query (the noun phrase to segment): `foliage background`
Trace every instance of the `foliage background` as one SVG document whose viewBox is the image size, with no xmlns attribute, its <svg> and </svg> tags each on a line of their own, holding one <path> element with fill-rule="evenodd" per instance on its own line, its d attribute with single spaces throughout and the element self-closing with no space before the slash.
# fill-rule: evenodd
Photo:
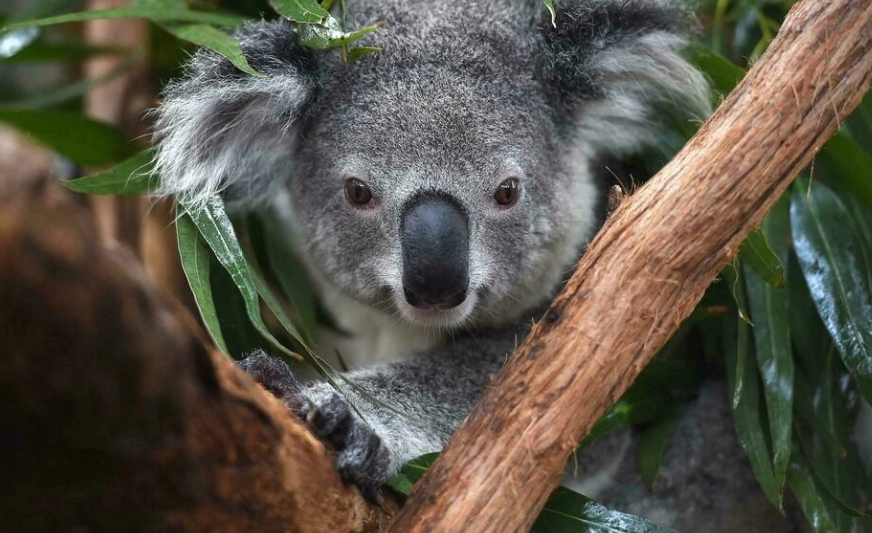
<svg viewBox="0 0 872 533">
<path fill-rule="evenodd" d="M 628 393 L 607 414 L 581 446 L 625 424 L 638 425 L 642 441 L 640 463 L 645 482 L 654 484 L 661 454 L 683 405 L 707 376 L 727 374 L 737 434 L 766 497 L 780 509 L 787 493 L 797 501 L 813 530 L 821 532 L 872 532 L 869 513 L 872 481 L 860 458 L 872 456 L 872 440 L 852 440 L 853 425 L 864 400 L 872 401 L 872 94 L 868 96 L 743 246 L 739 258 L 710 289 L 700 306 Z M 335 19 L 324 15 L 334 2 L 217 0 L 134 0 L 130 12 L 88 13 L 80 0 L 41 0 L 0 6 L 0 121 L 58 153 L 58 176 L 70 179 L 99 167 L 108 170 L 66 182 L 71 189 L 94 194 L 137 194 L 149 191 L 156 181 L 149 174 L 148 140 L 87 116 L 85 98 L 89 91 L 145 66 L 151 95 L 176 74 L 193 45 L 207 45 L 230 57 L 238 67 L 255 75 L 226 31 L 245 17 L 276 16 L 277 12 L 299 23 L 300 33 L 312 47 L 336 48 L 349 62 L 375 51 L 353 46 L 356 39 L 374 28 L 342 29 L 340 2 L 334 7 Z M 318 307 L 304 275 L 267 219 L 254 217 L 230 222 L 217 196 L 204 213 L 185 213 L 183 198 L 177 224 L 178 248 L 196 306 L 217 347 L 237 358 L 262 345 L 291 361 L 307 360 L 328 380 L 343 379 L 310 351 L 317 323 L 331 322 Z M 691 53 L 695 62 L 712 79 L 714 103 L 727 94 L 770 43 L 793 2 L 788 0 L 706 0 L 695 5 L 703 29 Z M 661 526 L 605 509 L 580 495 L 562 489 L 551 499 L 536 528 L 541 531 L 669 531 Z M 61 22 L 122 15 L 150 19 L 148 38 L 134 49 L 96 46 L 84 39 L 79 25 Z M 692 135 L 695 124 L 675 123 L 656 148 L 622 163 L 625 177 L 637 183 L 654 174 Z M 116 69 L 98 78 L 85 77 L 82 62 L 106 55 L 122 59 Z M 406 493 L 433 457 L 413 461 L 391 486 Z"/>
</svg>

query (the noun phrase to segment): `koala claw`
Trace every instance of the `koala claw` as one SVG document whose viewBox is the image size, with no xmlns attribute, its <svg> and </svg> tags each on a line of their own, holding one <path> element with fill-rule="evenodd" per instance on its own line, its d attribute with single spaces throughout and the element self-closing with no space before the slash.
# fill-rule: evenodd
<svg viewBox="0 0 872 533">
<path fill-rule="evenodd" d="M 362 494 L 369 502 L 377 503 L 381 500 L 377 491 L 386 480 L 390 461 L 389 453 L 381 438 L 356 415 L 346 400 L 334 390 L 318 385 L 307 391 L 298 382 L 290 369 L 283 361 L 260 352 L 239 362 L 240 367 L 286 404 L 292 411 L 306 422 L 315 434 L 329 442 L 336 451 L 335 465 L 343 480 L 358 487 Z M 312 389 L 321 389 L 316 392 Z"/>
<path fill-rule="evenodd" d="M 355 415 L 347 401 L 334 391 L 329 391 L 321 397 L 320 401 L 310 403 L 304 418 L 316 434 L 330 442 L 337 452 L 336 463 L 337 469 L 345 482 L 356 485 L 367 500 L 375 503 L 379 502 L 378 488 L 386 481 L 390 460 L 388 449 L 377 434 Z"/>
</svg>

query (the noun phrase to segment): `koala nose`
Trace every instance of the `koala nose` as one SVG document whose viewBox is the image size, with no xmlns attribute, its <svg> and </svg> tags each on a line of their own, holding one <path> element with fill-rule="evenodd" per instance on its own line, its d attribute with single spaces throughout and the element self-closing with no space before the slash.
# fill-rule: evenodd
<svg viewBox="0 0 872 533">
<path fill-rule="evenodd" d="M 467 218 L 457 203 L 448 198 L 440 196 L 427 196 L 419 198 L 407 207 L 401 222 L 401 239 L 403 263 L 403 285 L 405 297 L 409 304 L 420 309 L 449 309 L 461 304 L 465 300 L 469 282 L 469 235 Z"/>
</svg>

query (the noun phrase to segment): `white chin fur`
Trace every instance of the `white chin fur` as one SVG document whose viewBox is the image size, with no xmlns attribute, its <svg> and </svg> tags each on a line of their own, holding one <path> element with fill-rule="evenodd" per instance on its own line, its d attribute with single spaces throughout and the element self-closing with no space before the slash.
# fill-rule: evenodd
<svg viewBox="0 0 872 533">
<path fill-rule="evenodd" d="M 470 290 L 466 299 L 458 306 L 451 309 L 443 310 L 436 309 L 426 310 L 416 308 L 407 303 L 402 295 L 402 291 L 394 291 L 394 302 L 403 319 L 414 325 L 431 327 L 450 328 L 461 325 L 472 313 L 478 301 L 478 296 L 474 290 Z"/>
</svg>

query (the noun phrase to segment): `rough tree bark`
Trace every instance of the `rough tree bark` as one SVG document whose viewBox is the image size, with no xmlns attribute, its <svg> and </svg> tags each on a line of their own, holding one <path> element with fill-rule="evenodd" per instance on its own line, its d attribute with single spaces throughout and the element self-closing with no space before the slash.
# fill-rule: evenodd
<svg viewBox="0 0 872 533">
<path fill-rule="evenodd" d="M 98 233 L 86 211 L 69 200 L 56 184 L 0 180 L 0 467 L 3 496 L 0 500 L 0 531 L 132 531 L 349 533 L 379 530 L 389 514 L 368 504 L 340 480 L 328 451 L 288 410 L 222 355 L 208 348 L 184 309 L 163 299 L 136 259 L 121 248 L 108 249 L 99 243 Z"/>
<path fill-rule="evenodd" d="M 389 532 L 519 533 L 528 531 L 552 490 L 556 487 L 569 454 L 592 426 L 621 395 L 698 302 L 707 286 L 736 253 L 740 243 L 860 100 L 872 82 L 872 4 L 867 0 L 806 0 L 794 7 L 768 51 L 710 120 L 672 162 L 616 210 L 586 252 L 574 276 L 474 410 L 430 472 L 419 483 Z"/>
</svg>

